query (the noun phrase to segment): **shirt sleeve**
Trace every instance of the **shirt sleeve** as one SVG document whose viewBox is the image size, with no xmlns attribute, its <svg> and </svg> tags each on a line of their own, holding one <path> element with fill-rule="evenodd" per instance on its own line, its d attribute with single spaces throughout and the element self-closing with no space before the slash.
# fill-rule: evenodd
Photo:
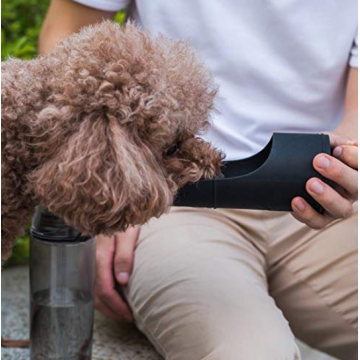
<svg viewBox="0 0 360 360">
<path fill-rule="evenodd" d="M 352 67 L 358 68 L 358 33 L 357 33 L 351 50 L 350 55 L 349 65 Z"/>
<path fill-rule="evenodd" d="M 127 7 L 131 1 L 132 0 L 71 0 L 73 1 L 86 6 L 101 10 L 106 11 L 116 12 Z"/>
</svg>

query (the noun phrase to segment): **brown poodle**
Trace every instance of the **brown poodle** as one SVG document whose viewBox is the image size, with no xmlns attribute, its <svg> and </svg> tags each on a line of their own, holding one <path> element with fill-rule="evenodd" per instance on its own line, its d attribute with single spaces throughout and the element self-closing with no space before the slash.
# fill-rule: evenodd
<svg viewBox="0 0 360 360">
<path fill-rule="evenodd" d="M 222 154 L 197 136 L 207 128 L 216 90 L 207 71 L 196 57 L 194 51 L 184 42 L 174 42 L 161 35 L 153 41 L 149 34 L 141 31 L 130 24 L 122 27 L 109 21 L 89 27 L 61 42 L 51 54 L 29 61 L 10 59 L 2 64 L 2 261 L 8 258 L 15 241 L 31 218 L 35 205 L 41 204 L 83 233 L 92 235 L 107 234 L 125 230 L 129 225 L 142 224 L 154 216 L 159 216 L 169 208 L 179 187 L 204 177 L 209 179 L 219 173 Z"/>
</svg>

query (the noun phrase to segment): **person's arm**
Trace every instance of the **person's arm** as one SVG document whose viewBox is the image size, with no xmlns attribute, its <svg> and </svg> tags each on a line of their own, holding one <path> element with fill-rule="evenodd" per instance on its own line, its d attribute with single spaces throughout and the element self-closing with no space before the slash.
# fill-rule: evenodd
<svg viewBox="0 0 360 360">
<path fill-rule="evenodd" d="M 133 322 L 134 318 L 129 307 L 123 300 L 116 290 L 115 281 L 121 285 L 127 285 L 133 269 L 135 247 L 139 233 L 139 227 L 131 228 L 123 233 L 119 233 L 112 237 L 98 236 L 96 239 L 96 271 L 95 294 L 95 308 L 105 315 L 117 321 Z"/>
<path fill-rule="evenodd" d="M 346 92 L 345 107 L 344 115 L 342 120 L 338 128 L 334 130 L 335 134 L 352 139 L 357 139 L 358 135 L 358 69 L 356 68 L 350 67 L 348 75 Z"/>
<path fill-rule="evenodd" d="M 313 161 L 313 165 L 316 170 L 325 177 L 331 180 L 336 186 L 331 187 L 318 178 L 310 178 L 306 184 L 306 190 L 316 201 L 322 205 L 325 210 L 325 214 L 318 214 L 302 197 L 297 197 L 292 200 L 292 204 L 293 214 L 296 219 L 315 229 L 320 229 L 326 226 L 333 221 L 340 218 L 344 218 L 351 215 L 353 210 L 352 204 L 358 199 L 358 150 L 357 146 L 358 124 L 358 70 L 350 67 L 348 77 L 345 104 L 345 109 L 342 121 L 338 127 L 333 133 L 329 133 L 331 144 L 333 151 L 333 157 L 326 154 L 320 154 L 315 157 Z"/>
<path fill-rule="evenodd" d="M 45 54 L 52 50 L 59 41 L 72 34 L 79 31 L 82 27 L 100 22 L 104 19 L 113 19 L 116 13 L 114 12 L 109 12 L 96 9 L 81 5 L 71 0 L 52 0 L 50 5 L 44 22 L 42 28 L 39 39 L 38 48 L 39 54 Z"/>
</svg>

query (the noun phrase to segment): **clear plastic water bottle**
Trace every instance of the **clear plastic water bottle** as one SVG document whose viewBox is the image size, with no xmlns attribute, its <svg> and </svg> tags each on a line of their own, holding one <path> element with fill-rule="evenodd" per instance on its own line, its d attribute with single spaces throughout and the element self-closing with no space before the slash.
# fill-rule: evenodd
<svg viewBox="0 0 360 360">
<path fill-rule="evenodd" d="M 95 242 L 93 238 L 83 236 L 76 230 L 68 226 L 59 218 L 52 214 L 43 207 L 38 206 L 32 222 L 30 248 L 30 298 L 31 302 L 30 329 L 30 360 L 91 360 L 94 305 L 95 255 Z"/>
</svg>

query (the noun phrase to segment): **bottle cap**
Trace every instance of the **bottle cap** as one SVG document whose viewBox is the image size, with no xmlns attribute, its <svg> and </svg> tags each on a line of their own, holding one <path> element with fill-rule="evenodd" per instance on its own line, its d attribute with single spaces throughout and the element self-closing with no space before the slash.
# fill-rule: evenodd
<svg viewBox="0 0 360 360">
<path fill-rule="evenodd" d="M 36 208 L 33 218 L 30 232 L 32 236 L 38 239 L 51 242 L 54 241 L 77 242 L 82 242 L 87 240 L 91 238 L 91 236 L 83 236 L 78 230 L 73 228 L 69 226 L 60 218 L 50 212 L 43 206 L 39 205 Z"/>
</svg>

